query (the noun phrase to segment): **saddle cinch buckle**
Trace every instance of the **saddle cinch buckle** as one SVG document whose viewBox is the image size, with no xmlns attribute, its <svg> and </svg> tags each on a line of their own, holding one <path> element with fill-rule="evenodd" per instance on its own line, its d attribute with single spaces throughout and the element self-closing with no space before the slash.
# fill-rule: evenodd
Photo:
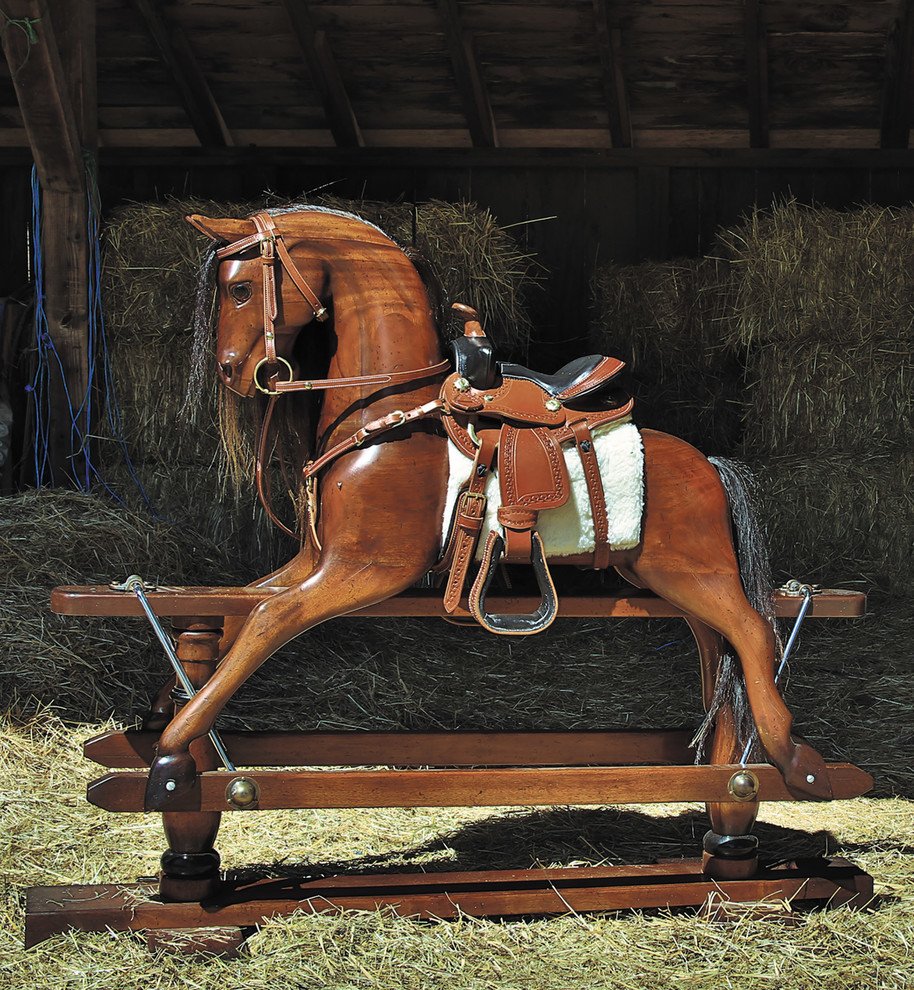
<svg viewBox="0 0 914 990">
<path fill-rule="evenodd" d="M 547 562 L 545 550 L 539 533 L 535 530 L 530 531 L 531 552 L 530 559 L 541 597 L 540 603 L 535 610 L 529 613 L 512 614 L 492 613 L 488 612 L 485 604 L 486 596 L 497 568 L 507 552 L 505 536 L 492 529 L 487 539 L 480 568 L 468 597 L 470 610 L 475 619 L 486 629 L 495 634 L 520 636 L 540 633 L 551 625 L 558 613 L 558 598 Z"/>
</svg>

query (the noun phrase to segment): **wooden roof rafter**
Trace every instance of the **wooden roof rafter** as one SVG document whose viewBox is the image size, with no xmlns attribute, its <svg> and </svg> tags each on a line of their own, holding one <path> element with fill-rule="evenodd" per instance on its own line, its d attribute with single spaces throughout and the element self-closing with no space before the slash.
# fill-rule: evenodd
<svg viewBox="0 0 914 990">
<path fill-rule="evenodd" d="M 749 134 L 750 148 L 767 148 L 770 144 L 769 113 L 768 60 L 767 31 L 764 22 L 761 0 L 744 0 L 744 29 L 747 87 Z"/>
<path fill-rule="evenodd" d="M 493 111 L 486 87 L 480 61 L 472 33 L 464 30 L 457 0 L 438 0 L 438 7 L 444 26 L 445 40 L 467 121 L 472 142 L 475 147 L 499 147 L 499 140 Z"/>
<path fill-rule="evenodd" d="M 320 97 L 331 133 L 337 146 L 345 148 L 362 148 L 365 144 L 360 127 L 325 31 L 316 27 L 306 0 L 280 0 L 282 6 L 286 12 L 303 58 L 311 74 L 314 85 Z"/>
<path fill-rule="evenodd" d="M 180 94 L 183 105 L 194 131 L 203 147 L 231 147 L 234 141 L 203 72 L 183 31 L 176 25 L 169 25 L 155 0 L 133 0 L 133 5 L 142 17 L 148 31 Z"/>
<path fill-rule="evenodd" d="M 631 147 L 633 142 L 628 96 L 626 87 L 623 64 L 621 27 L 613 24 L 607 0 L 593 0 L 596 35 L 602 70 L 602 82 L 609 118 L 609 126 L 613 149 Z"/>
<path fill-rule="evenodd" d="M 900 0 L 898 15 L 890 28 L 886 48 L 885 76 L 880 133 L 880 145 L 884 148 L 908 148 L 912 107 L 912 88 L 914 84 L 914 0 Z"/>
</svg>

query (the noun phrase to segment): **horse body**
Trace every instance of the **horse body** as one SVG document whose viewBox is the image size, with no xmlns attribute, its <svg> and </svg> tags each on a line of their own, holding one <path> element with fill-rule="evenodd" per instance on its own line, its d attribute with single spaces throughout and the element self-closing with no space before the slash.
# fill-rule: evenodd
<svg viewBox="0 0 914 990">
<path fill-rule="evenodd" d="M 416 583 L 434 565 L 441 548 L 441 524 L 448 473 L 447 438 L 421 419 L 357 448 L 331 463 L 320 479 L 319 551 L 309 541 L 290 563 L 256 584 L 278 589 L 239 626 L 227 630 L 225 656 L 213 677 L 163 731 L 149 777 L 147 807 L 166 808 L 168 797 L 194 786 L 196 768 L 188 746 L 207 732 L 226 703 L 260 664 L 292 638 L 321 622 L 396 595 Z M 799 796 L 827 798 L 832 792 L 820 754 L 790 737 L 792 718 L 773 682 L 775 639 L 770 624 L 749 604 L 740 581 L 727 498 L 716 470 L 702 454 L 676 437 L 644 430 L 645 501 L 641 543 L 634 549 L 612 553 L 608 562 L 635 586 L 647 588 L 687 612 L 701 654 L 705 702 L 709 702 L 721 641 L 731 642 L 743 669 L 750 704 L 765 750 Z M 308 210 L 279 216 L 285 241 L 301 277 L 323 304 L 333 306 L 333 337 L 327 379 L 349 379 L 432 366 L 441 360 L 441 346 L 425 287 L 411 262 L 382 232 L 356 218 L 330 211 Z M 255 253 L 223 262 L 219 275 L 218 363 L 223 383 L 243 395 L 254 395 L 257 370 L 264 363 L 264 325 L 274 326 L 279 356 L 289 356 L 295 334 L 309 331 L 316 310 L 290 278 L 277 279 L 273 317 L 262 258 Z M 375 384 L 330 388 L 325 392 L 317 432 L 319 445 L 326 450 L 381 416 L 435 399 L 441 383 L 428 378 L 380 388 Z M 256 233 L 253 221 L 189 218 L 201 231 L 230 244 Z M 726 710 L 720 716 L 711 755 L 716 762 L 736 762 L 736 732 Z M 723 824 L 732 833 L 733 822 L 750 814 L 742 810 Z"/>
</svg>

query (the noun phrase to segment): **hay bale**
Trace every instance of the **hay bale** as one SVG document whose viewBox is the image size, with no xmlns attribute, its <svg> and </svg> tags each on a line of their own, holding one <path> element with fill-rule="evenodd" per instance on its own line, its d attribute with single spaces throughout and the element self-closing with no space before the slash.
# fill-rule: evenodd
<svg viewBox="0 0 914 990">
<path fill-rule="evenodd" d="M 755 211 L 740 227 L 719 233 L 721 249 L 729 262 L 733 306 L 722 325 L 726 340 L 744 352 L 749 369 L 744 449 L 748 456 L 828 451 L 833 447 L 866 451 L 874 442 L 908 446 L 914 425 L 914 402 L 910 386 L 914 376 L 914 273 L 910 261 L 914 247 L 914 209 L 891 209 L 873 206 L 842 212 L 789 202 L 765 211 Z"/>
<path fill-rule="evenodd" d="M 772 457 L 752 463 L 759 480 L 761 501 L 760 512 L 769 532 L 772 559 L 778 580 L 799 577 L 826 585 L 874 587 L 897 594 L 909 591 L 914 581 L 914 454 L 878 451 L 865 455 L 834 451 L 813 457 L 795 456 Z"/>
<path fill-rule="evenodd" d="M 740 368 L 735 358 L 722 344 L 719 330 L 726 300 L 725 279 L 719 265 L 711 260 L 681 259 L 666 263 L 647 263 L 631 266 L 605 265 L 596 272 L 593 283 L 596 315 L 589 336 L 594 347 L 605 353 L 617 355 L 629 362 L 632 388 L 636 398 L 635 418 L 638 424 L 678 435 L 712 454 L 732 451 L 740 434 Z"/>
<path fill-rule="evenodd" d="M 734 299 L 732 318 L 726 323 L 726 336 L 734 344 L 747 347 L 757 343 L 827 341 L 852 344 L 869 342 L 876 338 L 886 340 L 911 339 L 914 332 L 914 276 L 910 267 L 914 250 L 914 208 L 892 208 L 870 205 L 847 211 L 804 205 L 791 200 L 767 209 L 756 209 L 740 226 L 718 232 L 719 250 L 731 265 Z"/>
<path fill-rule="evenodd" d="M 49 590 L 57 584 L 105 583 L 139 572 L 148 580 L 174 582 L 176 575 L 189 582 L 214 583 L 226 569 L 215 548 L 179 530 L 112 504 L 105 498 L 51 489 L 0 498 L 0 555 L 5 565 L 0 581 L 0 687 L 7 706 L 27 710 L 49 704 L 72 718 L 103 718 L 115 710 L 128 715 L 133 710 L 141 711 L 147 690 L 166 678 L 166 671 L 160 651 L 142 625 L 125 620 L 62 617 L 49 614 Z"/>
<path fill-rule="evenodd" d="M 865 452 L 877 447 L 909 447 L 914 433 L 914 351 L 901 341 L 873 340 L 852 345 L 827 341 L 798 344 L 768 344 L 753 348 L 748 357 L 746 418 L 742 447 L 747 457 L 762 454 L 808 454 L 839 449 Z"/>
</svg>

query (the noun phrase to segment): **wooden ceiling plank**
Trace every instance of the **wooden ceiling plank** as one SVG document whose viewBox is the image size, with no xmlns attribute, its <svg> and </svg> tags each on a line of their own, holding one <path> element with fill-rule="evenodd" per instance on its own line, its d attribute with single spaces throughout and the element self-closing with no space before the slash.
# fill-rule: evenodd
<svg viewBox="0 0 914 990">
<path fill-rule="evenodd" d="M 142 17 L 148 31 L 180 94 L 185 111 L 202 147 L 231 147 L 234 141 L 203 72 L 183 31 L 179 27 L 166 23 L 158 4 L 152 0 L 133 0 L 134 6 Z"/>
<path fill-rule="evenodd" d="M 750 148 L 767 148 L 770 142 L 767 33 L 763 19 L 761 0 L 744 0 L 744 30 Z"/>
<path fill-rule="evenodd" d="M 609 117 L 610 132 L 613 148 L 632 147 L 632 132 L 628 96 L 623 67 L 621 27 L 613 25 L 607 0 L 593 0 L 596 34 L 602 70 L 602 84 Z"/>
<path fill-rule="evenodd" d="M 47 191 L 74 193 L 84 190 L 84 169 L 78 123 L 46 0 L 8 0 L 3 11 L 9 19 L 31 22 L 34 39 L 30 38 L 25 28 L 8 23 L 0 35 L 3 51 L 10 70 L 26 133 L 41 185 Z"/>
<path fill-rule="evenodd" d="M 438 0 L 438 9 L 444 25 L 445 39 L 457 86 L 464 109 L 473 145 L 477 147 L 499 147 L 499 140 L 493 112 L 485 83 L 481 64 L 472 33 L 464 30 L 457 0 Z"/>
<path fill-rule="evenodd" d="M 907 148 L 909 143 L 911 113 L 912 109 L 912 88 L 914 84 L 914 0 L 900 0 L 897 16 L 890 29 L 886 45 L 885 71 L 880 138 L 880 145 L 884 148 Z"/>
<path fill-rule="evenodd" d="M 314 85 L 321 99 L 329 128 L 338 147 L 347 148 L 364 148 L 364 139 L 334 56 L 325 32 L 316 28 L 306 0 L 279 0 L 286 12 L 303 59 L 311 74 Z"/>
</svg>

